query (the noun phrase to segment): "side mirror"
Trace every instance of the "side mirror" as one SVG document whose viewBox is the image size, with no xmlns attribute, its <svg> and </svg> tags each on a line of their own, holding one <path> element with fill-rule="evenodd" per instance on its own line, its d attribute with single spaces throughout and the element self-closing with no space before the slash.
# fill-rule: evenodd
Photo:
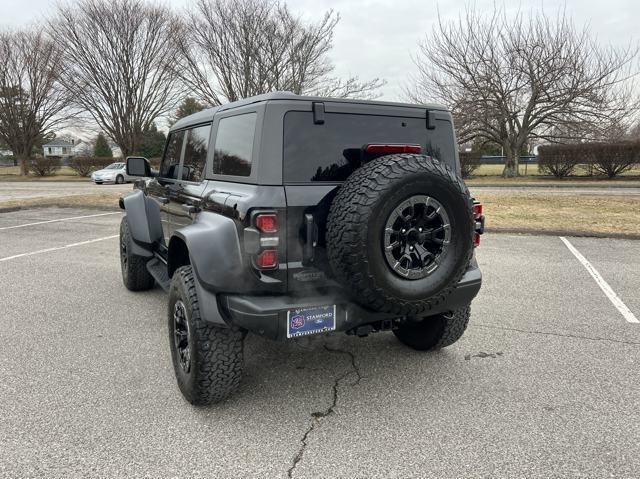
<svg viewBox="0 0 640 479">
<path fill-rule="evenodd" d="M 143 157 L 128 157 L 126 160 L 126 171 L 127 175 L 137 177 L 151 177 L 151 169 L 149 161 Z"/>
</svg>

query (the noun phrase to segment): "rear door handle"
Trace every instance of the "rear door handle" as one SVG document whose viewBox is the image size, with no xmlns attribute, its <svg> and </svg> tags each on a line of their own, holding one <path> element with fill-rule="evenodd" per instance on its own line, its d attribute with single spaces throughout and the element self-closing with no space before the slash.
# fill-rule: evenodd
<svg viewBox="0 0 640 479">
<path fill-rule="evenodd" d="M 164 197 L 156 197 L 157 201 L 162 204 L 168 204 L 170 200 L 168 198 Z"/>
</svg>

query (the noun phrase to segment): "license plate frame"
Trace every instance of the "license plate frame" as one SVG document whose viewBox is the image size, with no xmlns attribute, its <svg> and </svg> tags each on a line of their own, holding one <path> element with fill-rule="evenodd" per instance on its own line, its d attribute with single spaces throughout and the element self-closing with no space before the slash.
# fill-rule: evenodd
<svg viewBox="0 0 640 479">
<path fill-rule="evenodd" d="M 331 305 L 327 305 L 294 309 L 287 311 L 287 323 L 286 328 L 287 338 L 294 338 L 333 331 L 336 329 L 336 304 Z"/>
</svg>

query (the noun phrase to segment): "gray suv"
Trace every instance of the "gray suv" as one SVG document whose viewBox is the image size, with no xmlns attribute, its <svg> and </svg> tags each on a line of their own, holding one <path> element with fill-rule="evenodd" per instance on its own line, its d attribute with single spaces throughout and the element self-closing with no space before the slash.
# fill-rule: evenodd
<svg viewBox="0 0 640 479">
<path fill-rule="evenodd" d="M 360 336 L 379 331 L 392 331 L 402 343 L 420 351 L 446 347 L 461 338 L 469 319 L 470 303 L 481 287 L 481 274 L 473 254 L 484 225 L 481 205 L 473 201 L 461 177 L 451 113 L 441 106 L 305 97 L 277 91 L 197 113 L 177 122 L 170 130 L 159 173 L 153 172 L 144 157 L 127 160 L 127 175 L 150 178 L 138 180 L 133 193 L 121 199 L 120 205 L 126 212 L 120 228 L 120 249 L 123 283 L 131 291 L 152 289 L 156 283 L 168 292 L 168 323 L 170 347 L 178 386 L 191 404 L 207 404 L 224 399 L 239 386 L 243 363 L 243 340 L 248 332 L 278 341 L 338 331 Z"/>
</svg>

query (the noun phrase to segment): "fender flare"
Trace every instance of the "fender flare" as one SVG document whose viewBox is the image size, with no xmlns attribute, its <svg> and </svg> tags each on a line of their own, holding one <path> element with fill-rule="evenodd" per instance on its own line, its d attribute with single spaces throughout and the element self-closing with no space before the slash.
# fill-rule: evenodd
<svg viewBox="0 0 640 479">
<path fill-rule="evenodd" d="M 123 198 L 122 202 L 126 213 L 126 217 L 134 243 L 132 249 L 134 254 L 146 257 L 153 257 L 153 252 L 152 244 L 156 242 L 162 242 L 163 239 L 162 228 L 159 206 L 155 202 L 148 199 L 141 190 L 136 190 L 131 194 Z"/>
<path fill-rule="evenodd" d="M 238 281 L 242 280 L 245 265 L 241 252 L 240 240 L 235 222 L 230 218 L 218 214 L 204 211 L 200 213 L 193 223 L 175 231 L 173 235 L 183 241 L 188 249 L 190 262 L 194 270 L 196 278 L 203 288 L 214 293 L 234 288 Z"/>
</svg>

